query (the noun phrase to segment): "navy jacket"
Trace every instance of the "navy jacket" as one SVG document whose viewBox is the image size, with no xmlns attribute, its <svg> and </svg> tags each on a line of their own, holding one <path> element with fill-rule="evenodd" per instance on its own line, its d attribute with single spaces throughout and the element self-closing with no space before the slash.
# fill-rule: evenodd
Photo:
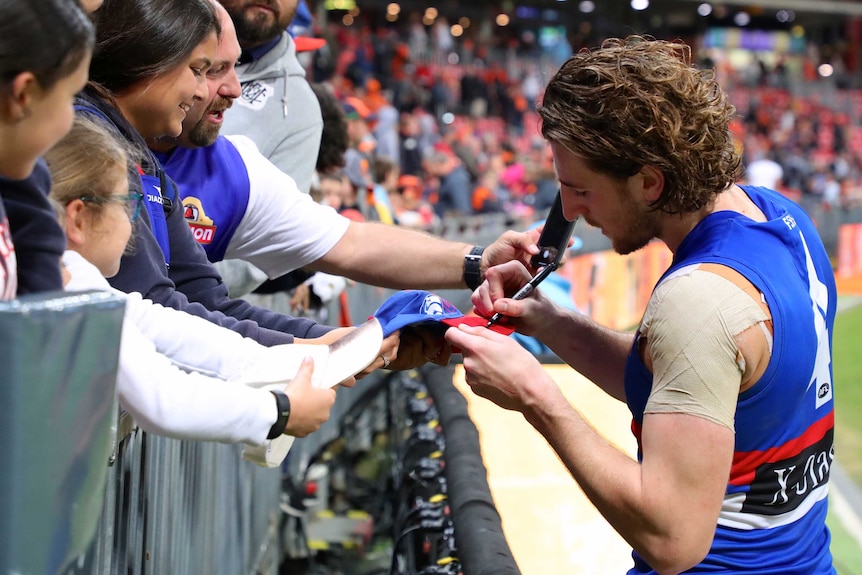
<svg viewBox="0 0 862 575">
<path fill-rule="evenodd" d="M 63 291 L 60 260 L 66 247 L 66 237 L 48 197 L 51 186 L 50 173 L 44 161 L 40 159 L 30 177 L 23 180 L 11 180 L 0 176 L 0 193 L 6 211 L 13 243 L 17 252 L 18 296 L 49 291 Z"/>
</svg>

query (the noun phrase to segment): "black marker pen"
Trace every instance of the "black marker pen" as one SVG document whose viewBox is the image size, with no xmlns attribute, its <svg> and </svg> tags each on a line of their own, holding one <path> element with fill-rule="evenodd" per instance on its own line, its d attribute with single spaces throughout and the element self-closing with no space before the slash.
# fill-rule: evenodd
<svg viewBox="0 0 862 575">
<path fill-rule="evenodd" d="M 522 300 L 529 296 L 538 285 L 552 272 L 557 268 L 558 264 L 554 261 L 545 266 L 521 288 L 511 298 L 515 300 Z M 487 323 L 486 327 L 490 327 L 502 319 L 504 315 L 498 312 L 493 315 Z"/>
</svg>

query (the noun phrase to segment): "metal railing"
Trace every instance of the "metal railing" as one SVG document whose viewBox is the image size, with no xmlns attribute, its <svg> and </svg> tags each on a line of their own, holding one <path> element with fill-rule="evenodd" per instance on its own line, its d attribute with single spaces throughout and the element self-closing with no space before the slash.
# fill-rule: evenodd
<svg viewBox="0 0 862 575">
<path fill-rule="evenodd" d="M 281 477 L 278 470 L 258 468 L 241 459 L 241 446 L 176 440 L 147 434 L 134 427 L 121 441 L 109 473 L 100 525 L 90 549 L 67 570 L 66 574 L 224 574 L 277 574 L 280 553 L 277 534 Z"/>
</svg>

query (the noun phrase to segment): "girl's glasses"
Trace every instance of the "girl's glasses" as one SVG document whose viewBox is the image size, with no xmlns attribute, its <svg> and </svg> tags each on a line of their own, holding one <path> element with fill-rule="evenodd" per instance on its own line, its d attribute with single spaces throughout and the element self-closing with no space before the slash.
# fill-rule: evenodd
<svg viewBox="0 0 862 575">
<path fill-rule="evenodd" d="M 104 204 L 114 202 L 124 203 L 130 221 L 134 222 L 138 219 L 143 203 L 144 197 L 142 193 L 138 192 L 132 192 L 125 195 L 95 196 L 85 196 L 78 198 L 85 203 Z"/>
</svg>

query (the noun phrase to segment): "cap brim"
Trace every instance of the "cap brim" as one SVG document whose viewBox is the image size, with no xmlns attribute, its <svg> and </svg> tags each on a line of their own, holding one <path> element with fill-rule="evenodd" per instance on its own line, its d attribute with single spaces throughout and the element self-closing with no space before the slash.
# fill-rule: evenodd
<svg viewBox="0 0 862 575">
<path fill-rule="evenodd" d="M 488 319 L 475 315 L 466 315 L 458 318 L 450 318 L 441 320 L 441 322 L 451 327 L 456 327 L 460 325 L 477 326 L 487 327 Z M 497 323 L 493 323 L 488 329 L 504 335 L 510 335 L 515 331 L 515 327 L 508 325 Z"/>
<path fill-rule="evenodd" d="M 294 40 L 296 51 L 298 53 L 318 50 L 326 44 L 326 39 L 301 36 L 299 37 L 295 37 Z"/>
<path fill-rule="evenodd" d="M 475 315 L 466 315 L 459 318 L 454 318 L 441 320 L 441 322 L 451 327 L 456 327 L 459 325 L 477 326 L 486 327 L 491 330 L 504 335 L 511 335 L 516 329 L 512 326 L 496 323 L 488 327 L 488 319 Z M 464 350 L 452 344 L 452 354 L 462 354 Z"/>
</svg>

